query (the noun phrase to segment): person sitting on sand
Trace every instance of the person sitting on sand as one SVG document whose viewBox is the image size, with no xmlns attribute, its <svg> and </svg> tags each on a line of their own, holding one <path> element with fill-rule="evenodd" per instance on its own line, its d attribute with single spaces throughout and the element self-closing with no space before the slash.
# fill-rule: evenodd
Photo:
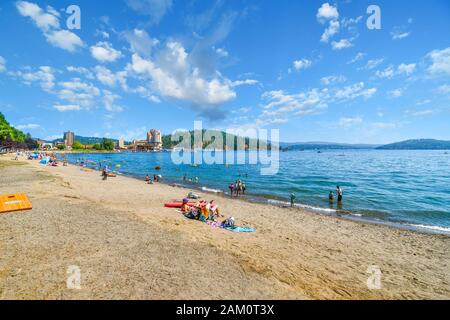
<svg viewBox="0 0 450 320">
<path fill-rule="evenodd" d="M 146 176 L 145 180 L 147 184 L 150 184 L 151 179 L 150 179 L 149 175 L 146 175 Z"/>
<path fill-rule="evenodd" d="M 211 200 L 209 204 L 210 218 L 211 216 L 212 220 L 216 220 L 214 219 L 217 218 L 221 216 L 220 214 L 218 205 L 215 204 L 214 200 Z"/>
<path fill-rule="evenodd" d="M 191 211 L 191 208 L 188 204 L 188 202 L 189 200 L 185 198 L 185 199 L 182 200 L 181 212 L 186 213 Z"/>
<path fill-rule="evenodd" d="M 107 180 L 108 176 L 108 170 L 107 166 L 104 166 L 102 170 L 102 172 L 103 180 Z"/>
</svg>

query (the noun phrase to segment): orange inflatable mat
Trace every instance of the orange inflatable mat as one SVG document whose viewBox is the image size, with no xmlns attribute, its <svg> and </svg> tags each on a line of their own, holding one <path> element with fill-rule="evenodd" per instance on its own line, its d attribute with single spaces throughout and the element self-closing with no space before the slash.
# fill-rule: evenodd
<svg viewBox="0 0 450 320">
<path fill-rule="evenodd" d="M 4 195 L 0 195 L 0 213 L 13 212 L 15 211 L 30 210 L 32 209 L 32 206 L 30 202 L 25 194 L 8 194 Z"/>
</svg>

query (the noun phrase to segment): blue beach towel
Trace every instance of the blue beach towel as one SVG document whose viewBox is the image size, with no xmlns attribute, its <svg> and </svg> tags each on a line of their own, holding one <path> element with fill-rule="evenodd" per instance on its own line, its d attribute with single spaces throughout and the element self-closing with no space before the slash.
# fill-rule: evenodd
<svg viewBox="0 0 450 320">
<path fill-rule="evenodd" d="M 244 227 L 233 227 L 235 228 L 229 227 L 225 227 L 224 229 L 234 232 L 241 233 L 245 233 L 256 232 L 256 230 L 250 227 L 242 226 Z"/>
</svg>

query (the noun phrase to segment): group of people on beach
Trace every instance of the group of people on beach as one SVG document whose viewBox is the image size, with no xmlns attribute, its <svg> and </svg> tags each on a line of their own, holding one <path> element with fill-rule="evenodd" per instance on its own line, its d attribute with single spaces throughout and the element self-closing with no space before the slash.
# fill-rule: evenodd
<svg viewBox="0 0 450 320">
<path fill-rule="evenodd" d="M 194 204 L 190 204 L 188 199 L 186 198 L 182 200 L 181 212 L 188 218 L 191 219 L 199 220 L 204 222 L 209 221 L 217 221 L 218 217 L 219 218 L 223 216 L 220 214 L 218 206 L 213 199 L 209 202 L 202 200 L 199 201 Z"/>
<path fill-rule="evenodd" d="M 153 176 L 153 180 L 147 173 L 145 180 L 147 184 L 153 184 L 155 182 L 161 182 L 162 178 L 162 177 L 163 176 L 159 175 L 154 174 Z"/>
<path fill-rule="evenodd" d="M 229 185 L 230 193 L 231 198 L 233 195 L 237 196 L 245 194 L 246 188 L 246 183 L 239 179 L 235 182 Z"/>
</svg>

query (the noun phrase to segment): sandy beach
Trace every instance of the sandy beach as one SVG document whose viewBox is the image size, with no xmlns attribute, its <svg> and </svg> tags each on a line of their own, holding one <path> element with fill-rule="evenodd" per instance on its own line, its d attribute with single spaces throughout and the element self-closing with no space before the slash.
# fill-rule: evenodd
<svg viewBox="0 0 450 320">
<path fill-rule="evenodd" d="M 148 185 L 136 179 L 121 176 L 102 181 L 99 172 L 84 172 L 77 166 L 55 167 L 42 166 L 36 161 L 12 161 L 10 156 L 0 156 L 0 193 L 26 193 L 33 204 L 33 210 L 0 214 L 0 299 L 450 299 L 450 236 L 435 235 L 352 221 L 312 213 L 298 209 L 282 208 L 222 197 L 200 192 L 202 199 L 215 199 L 224 214 L 234 216 L 238 224 L 256 227 L 256 233 L 235 233 L 184 218 L 176 209 L 164 208 L 163 203 L 184 198 L 190 190 L 162 184 Z M 67 289 L 67 268 L 74 265 L 81 269 L 81 290 Z M 377 265 L 381 272 L 381 289 L 371 290 L 367 287 L 368 267 Z"/>
</svg>

